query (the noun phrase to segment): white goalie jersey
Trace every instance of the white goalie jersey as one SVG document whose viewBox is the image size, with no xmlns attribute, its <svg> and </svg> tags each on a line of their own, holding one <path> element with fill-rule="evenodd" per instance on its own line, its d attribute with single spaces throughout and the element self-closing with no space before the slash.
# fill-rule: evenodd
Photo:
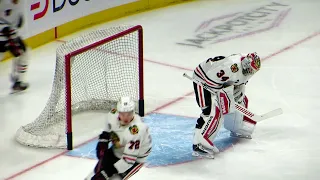
<svg viewBox="0 0 320 180">
<path fill-rule="evenodd" d="M 113 147 L 113 151 L 116 157 L 120 159 L 119 161 L 114 164 L 115 168 L 121 173 L 125 172 L 127 170 L 132 167 L 135 162 L 140 163 L 144 163 L 147 157 L 151 151 L 151 137 L 149 133 L 149 129 L 147 125 L 141 121 L 140 116 L 135 114 L 133 120 L 128 125 L 124 126 L 120 125 L 120 122 L 118 118 L 118 113 L 116 110 L 112 110 L 107 117 L 107 121 L 105 131 L 111 133 L 111 139 Z"/>
<path fill-rule="evenodd" d="M 222 56 L 218 56 L 214 58 L 210 58 L 202 63 L 195 69 L 193 74 L 193 78 L 203 83 L 212 90 L 216 92 L 220 90 L 225 87 L 232 85 L 241 85 L 246 84 L 251 75 L 244 76 L 242 72 L 242 68 L 241 61 L 246 55 L 238 54 L 234 54 L 227 57 Z"/>
</svg>

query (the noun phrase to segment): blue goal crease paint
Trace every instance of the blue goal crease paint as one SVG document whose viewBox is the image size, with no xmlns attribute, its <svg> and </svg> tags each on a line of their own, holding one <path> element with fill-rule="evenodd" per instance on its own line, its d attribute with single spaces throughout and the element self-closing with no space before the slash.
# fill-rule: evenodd
<svg viewBox="0 0 320 180">
<path fill-rule="evenodd" d="M 164 114 L 154 113 L 148 115 L 144 117 L 144 121 L 150 128 L 150 133 L 152 137 L 153 146 L 152 151 L 148 157 L 146 163 L 148 168 L 149 167 L 165 166 L 184 163 L 192 161 L 199 159 L 199 158 L 192 156 L 192 140 L 194 129 L 196 122 L 196 118 Z M 96 154 L 95 150 L 97 142 L 97 139 L 66 153 L 66 155 L 71 156 L 82 158 L 96 159 Z M 220 151 L 224 151 L 237 142 L 238 140 L 229 136 L 230 132 L 225 129 L 221 127 L 214 141 L 214 143 Z"/>
</svg>

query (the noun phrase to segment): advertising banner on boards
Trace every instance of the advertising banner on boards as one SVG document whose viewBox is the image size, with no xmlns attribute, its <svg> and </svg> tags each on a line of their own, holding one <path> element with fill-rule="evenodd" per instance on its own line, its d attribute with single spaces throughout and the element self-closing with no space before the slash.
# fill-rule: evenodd
<svg viewBox="0 0 320 180">
<path fill-rule="evenodd" d="M 97 12 L 115 7 L 137 1 L 138 0 L 30 0 L 26 1 L 20 1 L 24 3 L 23 7 L 24 7 L 25 20 L 26 20 L 24 29 L 22 31 L 23 36 L 26 38 L 30 37 L 63 24 L 68 22 Z"/>
</svg>

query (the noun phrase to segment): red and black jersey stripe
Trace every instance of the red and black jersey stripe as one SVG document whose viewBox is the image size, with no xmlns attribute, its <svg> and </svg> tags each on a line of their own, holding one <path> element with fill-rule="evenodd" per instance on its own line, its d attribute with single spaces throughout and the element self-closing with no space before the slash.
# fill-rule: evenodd
<svg viewBox="0 0 320 180">
<path fill-rule="evenodd" d="M 200 65 L 194 70 L 195 75 L 197 76 L 206 82 L 206 86 L 207 84 L 210 88 L 217 89 L 222 89 L 222 85 L 224 84 L 216 82 L 210 79 L 204 72 Z"/>
</svg>

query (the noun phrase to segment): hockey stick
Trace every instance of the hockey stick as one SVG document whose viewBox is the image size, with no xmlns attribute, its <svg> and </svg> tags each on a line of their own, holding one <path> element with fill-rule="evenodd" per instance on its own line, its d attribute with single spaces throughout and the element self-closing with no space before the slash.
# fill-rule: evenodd
<svg viewBox="0 0 320 180">
<path fill-rule="evenodd" d="M 91 171 L 84 180 L 91 180 L 91 178 L 96 174 L 92 171 Z"/>
<path fill-rule="evenodd" d="M 91 180 L 92 178 L 95 174 L 94 172 L 90 172 L 84 180 Z M 101 171 L 101 173 L 104 177 L 106 180 L 109 180 L 110 179 L 104 171 Z"/>
<path fill-rule="evenodd" d="M 97 166 L 99 170 L 101 169 L 102 165 L 103 155 L 102 158 L 101 156 L 99 160 L 98 158 L 98 161 L 93 171 L 90 172 L 85 179 L 86 180 L 91 180 L 93 177 L 94 176 L 96 175 L 96 171 L 95 173 Z M 105 179 L 108 180 L 110 179 L 107 174 L 106 174 L 104 170 L 100 171 L 101 175 L 104 176 Z"/>
<path fill-rule="evenodd" d="M 246 108 L 241 105 L 237 103 L 235 103 L 235 106 L 237 110 L 238 111 L 245 116 L 257 122 L 263 121 L 263 120 L 271 118 L 282 114 L 283 112 L 284 111 L 280 108 L 273 110 L 262 115 L 258 115 L 253 113 Z M 183 76 L 194 82 L 199 85 L 200 85 L 205 89 L 209 91 L 210 93 L 215 94 L 217 94 L 210 89 L 204 84 L 194 79 L 185 73 L 184 72 Z"/>
<path fill-rule="evenodd" d="M 91 171 L 87 176 L 85 179 L 86 180 L 91 180 L 93 176 L 95 176 L 96 173 L 93 171 Z M 102 158 L 100 158 L 97 163 L 95 168 L 95 170 L 97 166 L 100 167 L 102 166 Z M 102 175 L 106 175 L 105 178 L 106 179 L 108 180 L 109 179 L 105 173 L 104 174 L 104 170 L 103 173 L 101 172 Z"/>
</svg>

